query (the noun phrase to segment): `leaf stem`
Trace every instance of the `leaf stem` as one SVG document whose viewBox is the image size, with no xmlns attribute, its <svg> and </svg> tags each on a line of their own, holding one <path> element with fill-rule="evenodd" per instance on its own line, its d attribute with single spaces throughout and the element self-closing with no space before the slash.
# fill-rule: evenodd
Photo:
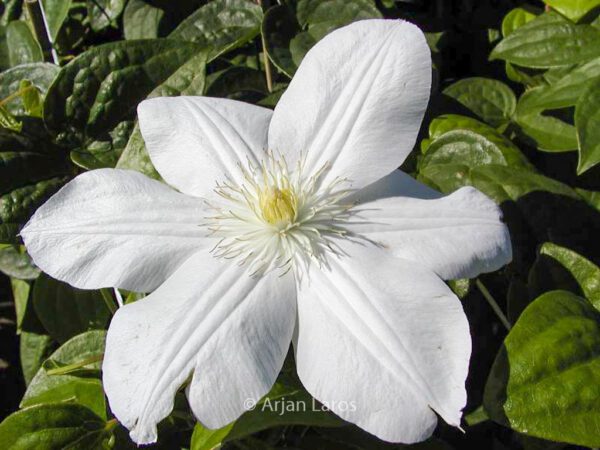
<svg viewBox="0 0 600 450">
<path fill-rule="evenodd" d="M 62 375 L 67 374 L 76 370 L 84 367 L 87 365 L 95 363 L 103 360 L 105 354 L 98 354 L 100 355 L 95 355 L 78 362 L 70 364 L 60 367 L 46 370 L 46 375 Z"/>
<path fill-rule="evenodd" d="M 114 315 L 118 308 L 112 295 L 112 294 L 109 289 L 105 288 L 101 288 L 100 292 L 105 303 L 112 315 Z"/>
<path fill-rule="evenodd" d="M 268 93 L 272 93 L 273 89 L 272 75 L 272 71 L 266 46 L 266 41 L 261 25 L 261 42 L 263 53 L 263 61 L 265 69 L 265 75 Z M 262 7 L 262 0 L 257 0 L 258 5 Z"/>
<path fill-rule="evenodd" d="M 3 99 L 0 100 L 0 106 L 3 106 L 13 100 L 21 96 L 30 90 L 35 89 L 35 86 L 32 84 L 26 87 L 22 88 L 21 87 L 18 91 L 14 92 Z"/>
<path fill-rule="evenodd" d="M 485 286 L 479 279 L 475 280 L 476 285 L 500 321 L 505 327 L 506 329 L 510 331 L 511 325 L 506 316 L 503 312 L 494 298 L 489 291 Z"/>
</svg>

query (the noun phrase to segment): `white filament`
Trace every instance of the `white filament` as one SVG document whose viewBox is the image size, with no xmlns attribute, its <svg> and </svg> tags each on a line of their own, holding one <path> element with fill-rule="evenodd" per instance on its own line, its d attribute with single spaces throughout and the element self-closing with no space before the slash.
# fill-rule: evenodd
<svg viewBox="0 0 600 450">
<path fill-rule="evenodd" d="M 208 204 L 215 214 L 207 218 L 206 225 L 212 234 L 221 239 L 212 251 L 214 256 L 238 260 L 240 265 L 247 265 L 251 274 L 256 275 L 275 268 L 280 268 L 284 274 L 292 268 L 299 274 L 312 261 L 322 265 L 328 252 L 339 254 L 334 240 L 347 235 L 344 224 L 350 216 L 352 204 L 344 204 L 343 199 L 352 192 L 344 187 L 349 181 L 338 177 L 327 186 L 321 186 L 321 178 L 328 169 L 327 163 L 315 173 L 304 175 L 302 159 L 291 172 L 283 158 L 277 158 L 269 151 L 259 167 L 248 161 L 247 166 L 238 163 L 241 184 L 231 179 L 217 185 L 215 191 L 219 196 L 219 200 Z M 269 189 L 291 192 L 295 200 L 295 216 L 290 220 L 274 223 L 267 221 L 260 199 Z"/>
</svg>

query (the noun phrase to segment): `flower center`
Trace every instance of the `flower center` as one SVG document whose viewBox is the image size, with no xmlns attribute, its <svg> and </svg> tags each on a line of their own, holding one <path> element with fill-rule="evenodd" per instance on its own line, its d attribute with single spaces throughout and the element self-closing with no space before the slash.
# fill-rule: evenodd
<svg viewBox="0 0 600 450">
<path fill-rule="evenodd" d="M 297 212 L 297 199 L 293 192 L 289 189 L 283 189 L 268 187 L 265 190 L 259 193 L 259 203 L 263 218 L 269 223 L 274 225 L 289 224 L 295 221 Z"/>
<path fill-rule="evenodd" d="M 342 187 L 348 181 L 338 178 L 328 184 L 320 183 L 327 170 L 327 164 L 313 174 L 304 174 L 302 161 L 291 171 L 283 158 L 275 158 L 272 153 L 265 153 L 265 160 L 258 164 L 249 163 L 246 167 L 239 164 L 240 175 L 217 185 L 215 191 L 220 198 L 208 204 L 216 214 L 207 218 L 207 228 L 220 240 L 212 251 L 214 256 L 238 260 L 239 264 L 248 266 L 250 274 L 261 274 L 274 268 L 281 268 L 285 271 L 292 269 L 297 273 L 311 262 L 323 263 L 326 253 L 338 253 L 336 240 L 348 234 L 344 226 L 351 213 L 351 206 L 342 201 L 351 191 Z"/>
</svg>

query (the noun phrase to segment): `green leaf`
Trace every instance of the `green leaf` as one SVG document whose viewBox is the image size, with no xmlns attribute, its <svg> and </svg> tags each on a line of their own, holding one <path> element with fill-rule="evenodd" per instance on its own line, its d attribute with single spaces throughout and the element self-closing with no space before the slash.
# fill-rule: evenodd
<svg viewBox="0 0 600 450">
<path fill-rule="evenodd" d="M 327 23 L 337 27 L 351 23 L 355 21 L 373 18 L 382 18 L 381 14 L 372 0 L 298 0 L 297 7 L 297 17 L 299 22 L 302 27 L 308 26 L 309 28 L 313 25 Z"/>
<path fill-rule="evenodd" d="M 200 51 L 200 47 L 194 44 L 165 39 L 124 41 L 97 46 L 85 52 L 63 67 L 47 93 L 44 106 L 44 119 L 50 131 L 55 134 L 60 144 L 76 149 L 72 156 L 75 162 L 87 168 L 113 167 L 126 144 L 132 129 L 137 104 L 173 74 L 180 67 Z"/>
<path fill-rule="evenodd" d="M 577 192 L 586 202 L 589 205 L 600 212 L 600 191 L 594 191 L 577 188 L 574 188 Z"/>
<path fill-rule="evenodd" d="M 28 121 L 27 133 L 17 133 L 0 129 L 0 242 L 7 243 L 17 243 L 16 235 L 21 225 L 25 223 L 36 208 L 59 188 L 68 179 L 65 175 L 70 171 L 63 155 L 52 145 L 39 127 L 41 121 L 37 120 Z"/>
<path fill-rule="evenodd" d="M 288 85 L 284 83 L 278 84 L 274 88 L 273 92 L 268 95 L 259 101 L 257 105 L 269 108 L 274 109 L 284 92 Z"/>
<path fill-rule="evenodd" d="M 530 22 L 538 16 L 531 8 L 525 9 L 527 8 L 518 7 L 510 11 L 504 18 L 502 22 L 501 28 L 503 37 L 507 37 L 513 32 L 517 29 Z"/>
<path fill-rule="evenodd" d="M 445 37 L 447 37 L 447 32 L 443 31 L 439 32 L 424 32 L 425 37 L 428 45 L 432 53 L 440 53 L 444 46 Z"/>
<path fill-rule="evenodd" d="M 22 80 L 19 85 L 19 92 L 21 92 L 21 97 L 24 109 L 27 115 L 34 117 L 42 118 L 43 101 L 40 92 L 34 84 L 29 80 Z"/>
<path fill-rule="evenodd" d="M 338 28 L 359 20 L 383 17 L 372 0 L 298 0 L 296 15 L 300 26 L 307 29 L 291 39 L 290 44 L 290 51 L 294 63 L 297 68 L 309 49 L 326 35 Z"/>
<path fill-rule="evenodd" d="M 574 126 L 555 117 L 543 114 L 546 108 L 537 104 L 537 92 L 544 88 L 534 88 L 524 93 L 519 100 L 514 118 L 525 138 L 532 141 L 531 143 L 539 149 L 548 152 L 563 152 L 577 149 L 577 143 L 576 130 Z"/>
<path fill-rule="evenodd" d="M 125 6 L 126 0 L 87 0 L 88 18 L 89 16 L 91 26 L 94 31 L 100 31 L 110 26 L 116 27 L 116 21 L 123 11 Z"/>
<path fill-rule="evenodd" d="M 452 162 L 447 164 L 430 164 L 420 168 L 420 175 L 431 182 L 441 191 L 449 193 L 461 187 L 470 185 L 477 188 L 493 199 L 499 204 L 506 201 L 515 201 L 533 192 L 547 192 L 574 199 L 578 199 L 576 192 L 566 185 L 558 181 L 533 172 L 529 169 L 495 164 L 476 165 L 472 166 L 458 162 Z"/>
<path fill-rule="evenodd" d="M 505 70 L 507 78 L 511 80 L 525 85 L 529 87 L 534 87 L 539 85 L 543 83 L 543 75 L 531 75 L 520 69 L 508 62 L 505 62 Z"/>
<path fill-rule="evenodd" d="M 206 0 L 190 0 L 180 1 L 158 0 L 128 0 L 123 15 L 123 32 L 127 40 L 140 39 L 149 39 L 166 36 L 171 32 L 184 20 L 197 11 L 199 7 L 208 3 Z"/>
<path fill-rule="evenodd" d="M 597 58 L 585 64 L 571 68 L 565 72 L 549 85 L 538 87 L 527 92 L 527 107 L 532 108 L 554 109 L 574 107 L 585 91 L 600 75 L 600 58 Z"/>
<path fill-rule="evenodd" d="M 122 169 L 135 170 L 157 180 L 162 179 L 154 167 L 147 152 L 143 138 L 138 125 L 136 124 L 127 144 L 120 157 L 115 168 Z"/>
<path fill-rule="evenodd" d="M 490 59 L 501 59 L 524 67 L 539 68 L 547 68 L 580 63 L 588 61 L 600 55 L 600 31 L 589 25 L 576 25 L 558 14 L 551 12 L 543 14 L 517 29 L 499 43 L 490 54 Z"/>
<path fill-rule="evenodd" d="M 225 98 L 229 98 L 249 102 L 253 102 L 269 94 L 265 79 L 264 72 L 246 67 L 232 67 L 211 75 L 206 91 L 206 96 Z"/>
<path fill-rule="evenodd" d="M 492 419 L 522 433 L 537 437 L 591 447 L 600 447 L 600 413 L 596 407 L 600 399 L 600 314 L 584 299 L 565 291 L 552 291 L 539 297 L 527 307 L 504 341 L 504 345 L 495 361 L 485 389 L 484 407 Z"/>
<path fill-rule="evenodd" d="M 22 123 L 15 118 L 4 106 L 0 105 L 0 127 L 1 127 L 7 130 L 13 131 L 20 132 L 22 128 Z"/>
<path fill-rule="evenodd" d="M 67 173 L 68 168 L 63 157 L 59 154 L 52 154 L 57 150 L 53 146 L 34 137 L 5 130 L 0 130 L 0 175 L 0 194 L 6 193 L 23 186 L 41 180 L 48 179 L 54 176 Z"/>
<path fill-rule="evenodd" d="M 62 26 L 68 16 L 69 10 L 73 0 L 42 0 L 42 3 L 51 37 L 53 41 L 55 41 Z"/>
<path fill-rule="evenodd" d="M 555 9 L 568 18 L 574 21 L 578 21 L 591 11 L 599 6 L 600 6 L 600 0 L 544 0 L 545 4 Z"/>
<path fill-rule="evenodd" d="M 341 426 L 345 423 L 313 399 L 301 386 L 298 382 L 284 373 L 280 377 L 271 390 L 264 398 L 259 401 L 255 408 L 245 413 L 235 422 L 217 430 L 210 430 L 197 423 L 193 433 L 190 450 L 210 450 L 225 442 L 246 437 L 250 435 L 266 429 L 278 426 L 295 425 L 329 427 Z"/>
<path fill-rule="evenodd" d="M 468 414 L 464 418 L 466 423 L 470 426 L 474 426 L 485 421 L 490 420 L 482 405 L 480 407 Z"/>
<path fill-rule="evenodd" d="M 506 146 L 492 134 L 483 130 L 485 134 L 481 134 L 481 124 L 471 119 L 450 115 L 435 120 L 431 125 L 432 136 L 435 136 L 453 123 L 461 123 L 478 128 L 477 132 L 466 130 L 457 130 L 446 132 L 435 138 L 426 149 L 418 165 L 420 177 L 444 192 L 448 193 L 467 185 L 475 186 L 499 203 L 506 201 L 515 201 L 531 192 L 544 191 L 579 200 L 578 194 L 566 185 L 545 176 L 535 173 L 531 165 L 517 148 L 511 145 Z"/>
<path fill-rule="evenodd" d="M 262 26 L 262 33 L 264 37 L 268 55 L 275 66 L 288 77 L 292 77 L 308 50 L 327 34 L 338 28 L 358 20 L 373 18 L 381 18 L 382 16 L 372 0 L 300 0 L 297 5 L 296 15 L 291 9 L 284 5 L 274 6 L 267 11 Z"/>
<path fill-rule="evenodd" d="M 89 330 L 105 328 L 110 317 L 110 313 L 105 304 L 99 291 L 81 290 L 43 274 L 34 282 L 33 295 L 33 302 L 36 313 L 49 334 L 59 342 L 64 342 L 72 337 Z"/>
<path fill-rule="evenodd" d="M 434 140 L 427 149 L 421 163 L 422 167 L 438 164 L 448 164 L 456 162 L 473 167 L 481 165 L 492 164 L 507 165 L 526 168 L 531 167 L 524 155 L 514 145 L 504 145 L 503 141 L 490 133 L 491 139 L 481 134 L 468 130 L 453 130 L 445 133 Z"/>
<path fill-rule="evenodd" d="M 169 36 L 170 38 L 193 42 L 202 46 L 208 53 L 208 61 L 213 60 L 218 56 L 242 45 L 251 40 L 259 34 L 261 23 L 263 18 L 262 9 L 258 4 L 247 0 L 215 0 L 200 8 L 181 23 Z"/>
<path fill-rule="evenodd" d="M 160 85 L 149 94 L 148 98 L 163 96 L 194 95 L 202 95 L 205 89 L 206 78 L 205 74 L 206 70 L 207 56 L 205 52 L 200 52 L 191 58 Z M 136 125 L 118 162 L 116 168 L 136 170 L 156 179 L 160 179 L 159 175 L 154 168 L 148 154 L 138 125 Z"/>
<path fill-rule="evenodd" d="M 25 252 L 24 248 L 17 248 L 14 246 L 8 246 L 8 247 L 0 249 L 0 271 L 11 277 L 24 280 L 28 280 L 35 279 L 40 273 L 39 269 L 34 266 L 30 256 Z"/>
<path fill-rule="evenodd" d="M 199 424 L 195 425 L 190 444 L 190 450 L 211 450 L 220 447 L 221 443 L 226 440 L 227 436 L 233 427 L 233 423 L 222 428 L 214 430 L 208 429 Z"/>
<path fill-rule="evenodd" d="M 473 77 L 460 80 L 446 88 L 443 93 L 459 102 L 483 119 L 486 122 L 496 127 L 503 125 L 509 122 L 516 109 L 517 100 L 512 90 L 506 85 L 499 81 L 491 79 L 478 77 Z"/>
<path fill-rule="evenodd" d="M 81 405 L 60 403 L 33 406 L 14 413 L 6 418 L 0 425 L 0 440 L 5 448 L 12 450 L 51 449 L 96 449 L 105 448 L 111 435 L 111 425 L 88 409 Z"/>
<path fill-rule="evenodd" d="M 483 136 L 488 140 L 492 142 L 499 147 L 505 152 L 520 152 L 517 146 L 509 139 L 499 132 L 494 128 L 475 119 L 465 116 L 453 114 L 447 114 L 437 117 L 429 124 L 429 135 L 430 139 L 436 139 L 447 132 L 458 130 L 469 130 Z"/>
<path fill-rule="evenodd" d="M 50 375 L 45 368 L 40 367 L 28 386 L 21 402 L 21 408 L 38 404 L 47 403 L 74 402 L 87 407 L 100 417 L 106 418 L 106 404 L 101 382 L 98 377 L 101 365 L 101 361 L 89 363 L 86 367 L 95 369 L 96 376 L 90 376 L 88 372 L 84 373 L 80 376 L 75 372 L 62 375 Z M 78 364 L 102 355 L 104 351 L 104 345 L 106 333 L 102 330 L 97 330 L 84 333 L 74 337 L 61 346 L 52 354 L 44 365 L 50 362 L 54 365 L 67 365 Z"/>
<path fill-rule="evenodd" d="M 148 94 L 147 98 L 170 96 L 188 95 L 197 96 L 203 94 L 205 90 L 206 78 L 206 65 L 208 61 L 207 53 L 202 51 L 195 54 L 191 57 L 168 77 L 160 84 Z"/>
<path fill-rule="evenodd" d="M 289 78 L 291 78 L 298 67 L 292 56 L 290 46 L 292 41 L 300 31 L 300 27 L 292 10 L 284 5 L 277 5 L 269 9 L 265 14 L 261 30 L 263 36 L 264 36 L 266 48 L 269 58 L 276 68 Z"/>
<path fill-rule="evenodd" d="M 12 68 L 0 73 L 0 99 L 4 99 L 19 91 L 20 83 L 24 80 L 30 81 L 40 92 L 43 97 L 59 71 L 59 67 L 53 64 L 45 63 L 32 63 L 30 64 L 25 64 Z M 26 110 L 22 102 L 20 95 L 18 98 L 6 103 L 7 110 L 14 115 L 26 115 Z"/>
<path fill-rule="evenodd" d="M 514 322 L 525 308 L 527 306 L 539 296 L 549 291 L 560 290 L 568 291 L 583 298 L 584 294 L 580 285 L 568 268 L 563 265 L 556 259 L 544 253 L 540 249 L 532 266 L 529 271 L 526 284 L 519 286 L 515 285 L 508 298 L 509 306 L 512 310 Z M 556 245 L 549 242 L 544 242 L 540 248 Z M 555 246 L 561 250 L 564 247 Z M 515 316 L 515 312 L 519 314 Z"/>
<path fill-rule="evenodd" d="M 7 243 L 14 244 L 18 243 L 17 233 L 20 229 L 27 221 L 38 207 L 42 204 L 61 187 L 67 182 L 69 177 L 55 177 L 26 185 L 0 195 L 0 243 Z"/>
<path fill-rule="evenodd" d="M 583 293 L 596 309 L 600 310 L 600 268 L 590 261 L 577 253 L 567 248 L 551 243 L 546 243 L 541 247 L 540 254 L 552 257 L 564 266 L 571 274 L 580 286 Z"/>
<path fill-rule="evenodd" d="M 10 66 L 16 66 L 22 64 L 43 61 L 43 54 L 40 45 L 34 37 L 27 23 L 23 21 L 14 21 L 9 23 L 6 29 L 6 37 L 9 55 Z"/>
<path fill-rule="evenodd" d="M 49 335 L 26 331 L 20 333 L 20 360 L 24 378 L 26 384 L 29 384 L 41 366 L 44 361 L 54 348 L 54 341 Z"/>
<path fill-rule="evenodd" d="M 123 29 L 124 35 L 126 40 L 139 39 L 150 39 L 159 37 L 159 26 L 165 14 L 164 10 L 153 5 L 143 0 L 130 0 L 126 6 L 123 15 Z"/>
<path fill-rule="evenodd" d="M 554 84 L 574 69 L 581 67 L 582 64 L 578 64 L 576 65 L 570 65 L 552 68 L 542 72 L 541 76 L 545 82 L 539 84 Z"/>
<path fill-rule="evenodd" d="M 551 178 L 549 178 L 526 169 L 513 166 L 507 166 L 487 165 L 474 168 L 470 174 L 473 185 L 481 190 L 499 203 L 506 201 L 516 201 L 530 193 L 537 192 L 546 192 L 573 199 L 578 200 L 577 194 L 569 186 Z"/>
<path fill-rule="evenodd" d="M 600 76 L 600 58 L 596 58 L 583 65 L 577 66 L 559 74 L 558 79 L 552 81 L 550 85 L 543 85 L 534 89 L 529 90 L 522 102 L 526 102 L 526 104 L 519 105 L 521 109 L 525 108 L 536 110 L 543 110 L 567 108 L 575 106 L 578 100 L 583 94 L 590 84 Z"/>
<path fill-rule="evenodd" d="M 29 301 L 31 286 L 31 284 L 27 281 L 11 277 L 11 287 L 15 309 L 17 330 L 17 334 L 21 333 L 24 319 L 29 305 L 30 305 Z"/>
<path fill-rule="evenodd" d="M 578 100 L 575 112 L 575 122 L 579 146 L 579 161 L 576 173 L 581 174 L 588 170 L 600 162 L 600 76 L 593 83 L 591 83 Z"/>
<path fill-rule="evenodd" d="M 6 70 L 11 67 L 11 64 L 9 56 L 9 51 L 7 41 L 7 30 L 5 25 L 0 25 L 0 71 Z"/>
</svg>

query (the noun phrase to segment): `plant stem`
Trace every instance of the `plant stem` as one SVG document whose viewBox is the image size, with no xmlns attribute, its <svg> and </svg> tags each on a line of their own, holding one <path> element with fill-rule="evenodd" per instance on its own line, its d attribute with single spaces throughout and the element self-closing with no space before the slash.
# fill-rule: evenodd
<svg viewBox="0 0 600 450">
<path fill-rule="evenodd" d="M 98 362 L 103 360 L 104 354 L 95 355 L 78 362 L 66 365 L 65 366 L 46 370 L 47 375 L 63 375 L 81 368 L 93 363 Z"/>
<path fill-rule="evenodd" d="M 265 69 L 265 75 L 267 87 L 268 92 L 271 93 L 273 90 L 272 71 L 267 51 L 266 46 L 266 40 L 261 26 L 261 42 L 263 54 L 263 61 Z M 262 0 L 257 0 L 258 5 L 262 7 Z"/>
<path fill-rule="evenodd" d="M 507 318 L 489 291 L 482 282 L 478 279 L 475 280 L 476 285 L 492 309 L 506 329 L 510 331 L 511 325 Z"/>
<path fill-rule="evenodd" d="M 99 290 L 105 303 L 110 312 L 114 315 L 114 314 L 117 310 L 118 309 L 115 303 L 115 301 L 109 289 L 105 288 Z"/>
</svg>

